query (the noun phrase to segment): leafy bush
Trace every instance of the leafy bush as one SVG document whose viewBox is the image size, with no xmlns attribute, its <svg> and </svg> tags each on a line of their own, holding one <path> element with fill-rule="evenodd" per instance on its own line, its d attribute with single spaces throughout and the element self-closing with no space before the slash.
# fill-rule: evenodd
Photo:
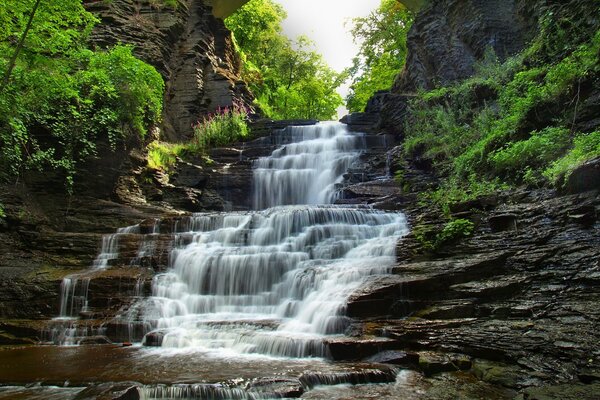
<svg viewBox="0 0 600 400">
<path fill-rule="evenodd" d="M 64 173 L 68 190 L 70 189 L 80 161 L 96 153 L 98 142 L 108 142 L 113 148 L 120 142 L 134 136 L 143 136 L 148 129 L 160 119 L 164 84 L 161 77 L 153 67 L 135 58 L 130 47 L 117 46 L 107 51 L 92 51 L 86 48 L 87 36 L 97 20 L 83 8 L 80 1 L 68 0 L 63 2 L 41 2 L 31 30 L 27 36 L 23 50 L 19 53 L 8 84 L 0 94 L 0 173 L 2 178 L 9 179 L 28 169 L 55 169 Z M 9 69 L 9 57 L 15 53 L 14 37 L 20 37 L 34 1 L 12 2 L 7 6 L 0 0 L 0 74 L 5 75 Z"/>
<path fill-rule="evenodd" d="M 473 234 L 475 226 L 472 221 L 465 219 L 453 219 L 446 223 L 441 232 L 437 232 L 434 227 L 426 225 L 418 225 L 414 228 L 413 233 L 414 237 L 421 245 L 425 251 L 431 251 L 435 252 L 445 245 L 455 242 L 463 238 L 469 237 Z"/>
<path fill-rule="evenodd" d="M 441 245 L 449 243 L 462 238 L 468 237 L 472 235 L 474 230 L 474 223 L 469 220 L 465 219 L 455 219 L 448 222 L 444 227 L 442 231 L 437 235 L 436 240 L 437 247 L 440 247 Z"/>
<path fill-rule="evenodd" d="M 230 108 L 219 108 L 217 112 L 206 117 L 194 126 L 194 132 L 193 147 L 198 151 L 205 151 L 208 147 L 221 146 L 227 145 L 248 138 L 250 134 L 247 122 L 248 112 L 242 104 L 235 104 Z"/>
<path fill-rule="evenodd" d="M 516 173 L 522 176 L 529 169 L 545 167 L 552 161 L 560 157 L 568 147 L 570 143 L 570 132 L 568 129 L 559 127 L 550 127 L 540 131 L 535 131 L 531 133 L 531 137 L 525 140 L 507 143 L 504 148 L 497 150 L 489 155 L 490 160 L 496 171 L 508 173 Z"/>
<path fill-rule="evenodd" d="M 561 185 L 573 170 L 582 164 L 589 160 L 600 156 L 600 131 L 595 131 L 588 134 L 583 133 L 576 136 L 573 142 L 573 147 L 562 157 L 553 162 L 543 173 L 545 177 L 559 185 Z"/>
<path fill-rule="evenodd" d="M 477 199 L 478 198 L 490 195 L 498 191 L 507 189 L 509 185 L 500 181 L 499 179 L 489 180 L 483 179 L 473 173 L 468 179 L 460 179 L 455 177 L 444 180 L 438 189 L 422 193 L 421 200 L 424 203 L 432 203 L 439 207 L 446 216 L 450 216 L 451 212 L 450 209 L 451 205 Z"/>
</svg>

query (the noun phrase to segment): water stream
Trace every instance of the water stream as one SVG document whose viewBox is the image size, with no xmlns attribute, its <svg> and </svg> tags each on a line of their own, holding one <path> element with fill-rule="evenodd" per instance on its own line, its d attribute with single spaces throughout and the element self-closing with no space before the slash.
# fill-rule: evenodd
<svg viewBox="0 0 600 400">
<path fill-rule="evenodd" d="M 223 389 L 211 386 L 219 374 L 218 365 L 229 364 L 231 359 L 273 372 L 279 360 L 288 360 L 294 365 L 329 365 L 322 360 L 304 361 L 307 357 L 328 358 L 327 340 L 344 336 L 350 322 L 345 313 L 347 299 L 369 275 L 388 273 L 395 262 L 395 248 L 400 237 L 408 232 L 404 214 L 382 212 L 368 207 L 335 205 L 344 174 L 358 159 L 365 146 L 364 135 L 348 132 L 343 124 L 324 123 L 313 126 L 290 127 L 277 133 L 274 139 L 279 146 L 271 155 L 255 160 L 253 201 L 255 212 L 199 213 L 178 220 L 167 229 L 172 236 L 167 269 L 153 278 L 151 296 L 144 297 L 141 283 L 135 284 L 136 300 L 119 315 L 130 327 L 141 326 L 145 335 L 142 343 L 160 348 L 135 351 L 136 357 L 175 357 L 181 359 L 207 360 L 204 369 L 213 370 L 213 376 L 203 376 L 201 381 L 209 385 L 179 387 L 159 385 L 144 388 L 148 398 L 208 398 Z M 104 238 L 101 251 L 90 270 L 90 274 L 111 268 L 112 263 L 119 258 L 119 239 L 135 235 L 141 237 L 137 254 L 131 256 L 130 267 L 141 267 L 143 260 L 153 254 L 158 239 L 163 237 L 161 221 L 155 221 L 153 229 L 142 234 L 139 226 L 128 227 Z M 63 285 L 59 320 L 76 323 L 75 317 L 87 310 L 89 275 L 85 273 L 66 278 Z M 389 372 L 334 372 L 322 375 L 324 384 L 390 381 Z M 219 395 L 213 398 L 258 398 L 236 388 L 227 395 Z M 76 331 L 64 340 L 61 344 L 75 344 Z M 314 374 L 315 385 L 320 385 L 319 374 Z M 146 362 L 139 359 L 137 363 L 142 370 Z"/>
<path fill-rule="evenodd" d="M 186 348 L 214 352 L 254 353 L 289 357 L 328 356 L 323 339 L 328 335 L 342 334 L 348 326 L 348 320 L 344 315 L 346 299 L 361 283 L 366 276 L 387 273 L 395 260 L 395 246 L 399 237 L 407 232 L 403 214 L 387 213 L 362 207 L 344 207 L 332 205 L 338 195 L 337 186 L 343 179 L 343 175 L 360 154 L 363 144 L 362 135 L 349 133 L 342 124 L 328 123 L 314 126 L 290 127 L 279 134 L 278 141 L 283 144 L 269 156 L 256 160 L 254 170 L 254 203 L 257 211 L 244 213 L 198 213 L 179 226 L 177 235 L 191 236 L 187 244 L 171 250 L 169 271 L 157 276 L 153 283 L 153 296 L 144 301 L 143 319 L 161 335 L 163 347 Z"/>
</svg>

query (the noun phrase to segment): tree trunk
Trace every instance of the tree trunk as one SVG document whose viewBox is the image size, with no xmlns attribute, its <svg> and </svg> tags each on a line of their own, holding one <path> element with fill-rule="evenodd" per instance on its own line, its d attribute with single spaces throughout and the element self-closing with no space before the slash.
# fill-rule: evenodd
<svg viewBox="0 0 600 400">
<path fill-rule="evenodd" d="M 27 35 L 30 29 L 35 15 L 41 1 L 42 0 L 36 0 L 36 3 L 35 3 L 24 31 L 18 43 L 14 53 L 9 63 L 9 66 L 3 79 L 2 87 L 0 88 L 0 92 L 3 92 L 8 85 L 12 72 L 15 66 L 18 55 L 22 48 Z"/>
</svg>

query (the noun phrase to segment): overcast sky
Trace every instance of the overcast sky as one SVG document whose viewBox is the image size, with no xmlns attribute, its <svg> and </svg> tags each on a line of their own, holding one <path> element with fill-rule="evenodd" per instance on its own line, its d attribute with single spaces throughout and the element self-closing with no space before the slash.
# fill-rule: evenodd
<svg viewBox="0 0 600 400">
<path fill-rule="evenodd" d="M 357 16 L 366 16 L 379 5 L 381 0 L 274 0 L 282 5 L 288 13 L 288 17 L 283 23 L 284 33 L 292 39 L 300 35 L 306 35 L 315 41 L 317 51 L 323 55 L 328 64 L 338 72 L 351 65 L 352 61 L 358 50 L 349 32 L 349 26 L 345 27 L 343 23 Z M 348 92 L 348 84 L 338 90 L 344 98 Z M 345 109 L 339 110 L 341 115 L 345 114 Z"/>
</svg>

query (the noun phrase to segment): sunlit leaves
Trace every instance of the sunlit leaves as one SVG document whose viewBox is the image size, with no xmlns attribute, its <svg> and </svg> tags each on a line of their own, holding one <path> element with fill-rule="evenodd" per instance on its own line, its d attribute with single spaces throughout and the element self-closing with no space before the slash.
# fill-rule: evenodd
<svg viewBox="0 0 600 400">
<path fill-rule="evenodd" d="M 342 100 L 335 90 L 341 83 L 341 75 L 336 73 L 327 66 L 320 55 L 313 50 L 313 44 L 307 37 L 298 37 L 294 43 L 282 34 L 281 23 L 285 17 L 285 13 L 279 5 L 270 0 L 252 0 L 225 21 L 228 27 L 234 34 L 244 62 L 244 78 L 255 95 L 259 106 L 265 114 L 272 118 L 281 119 L 306 118 L 329 119 L 335 116 L 337 107 L 342 104 Z"/>
<path fill-rule="evenodd" d="M 412 21 L 412 15 L 396 0 L 382 0 L 379 8 L 367 16 L 353 19 L 351 32 L 356 43 L 360 44 L 359 54 L 354 59 L 349 72 L 353 79 L 350 94 L 347 98 L 347 106 L 350 111 L 363 111 L 370 97 L 377 91 L 389 89 L 392 85 L 395 77 L 401 70 L 405 62 L 406 54 L 406 37 Z"/>
</svg>

